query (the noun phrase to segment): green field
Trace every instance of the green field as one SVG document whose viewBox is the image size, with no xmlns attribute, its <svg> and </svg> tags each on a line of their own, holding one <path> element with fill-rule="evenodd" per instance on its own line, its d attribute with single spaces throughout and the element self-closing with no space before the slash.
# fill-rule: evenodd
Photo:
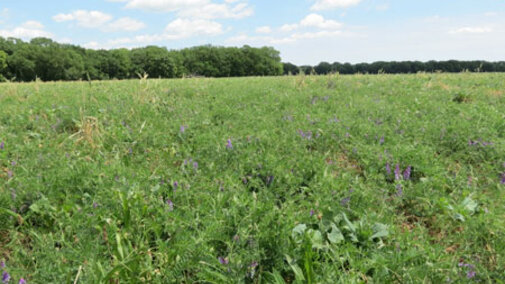
<svg viewBox="0 0 505 284">
<path fill-rule="evenodd" d="M 330 283 L 503 283 L 505 276 L 505 74 L 448 74 L 265 77 L 261 78 L 146 80 L 93 82 L 0 84 L 0 257 L 14 284 L 22 277 L 29 283 Z"/>
</svg>

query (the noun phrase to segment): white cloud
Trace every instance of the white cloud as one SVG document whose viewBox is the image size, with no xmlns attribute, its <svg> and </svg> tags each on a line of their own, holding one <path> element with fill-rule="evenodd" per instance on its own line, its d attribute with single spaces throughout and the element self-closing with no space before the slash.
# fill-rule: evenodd
<svg viewBox="0 0 505 284">
<path fill-rule="evenodd" d="M 126 8 L 134 9 L 138 9 L 146 11 L 159 12 L 172 12 L 181 9 L 194 6 L 202 6 L 207 4 L 210 2 L 207 0 L 128 0 L 120 2 L 127 2 Z"/>
<path fill-rule="evenodd" d="M 224 18 L 239 19 L 253 15 L 254 11 L 244 0 L 226 0 L 221 3 L 216 3 L 211 0 L 107 0 L 111 2 L 122 2 L 126 3 L 125 8 L 132 9 L 137 9 L 150 12 L 176 12 L 178 17 L 183 18 L 208 19 L 226 19 Z"/>
<path fill-rule="evenodd" d="M 184 38 L 193 36 L 204 35 L 210 36 L 217 35 L 223 33 L 222 24 L 212 21 L 197 19 L 193 20 L 181 19 L 180 18 L 173 21 L 166 26 L 165 30 L 168 36 L 172 36 L 178 38 Z"/>
<path fill-rule="evenodd" d="M 315 2 L 311 8 L 311 10 L 317 11 L 328 10 L 339 8 L 345 8 L 359 4 L 362 0 L 315 0 Z"/>
<path fill-rule="evenodd" d="M 23 27 L 27 29 L 37 30 L 38 29 L 40 30 L 44 28 L 44 25 L 39 22 L 35 21 L 28 21 L 24 23 L 23 22 L 22 27 Z"/>
<path fill-rule="evenodd" d="M 336 30 L 341 28 L 342 24 L 336 21 L 332 20 L 328 20 L 318 14 L 312 13 L 303 18 L 299 23 L 289 24 L 284 24 L 278 29 L 282 32 L 291 32 L 303 28 L 314 28 L 322 30 Z"/>
<path fill-rule="evenodd" d="M 78 26 L 86 28 L 97 28 L 103 31 L 109 32 L 122 31 L 137 31 L 141 29 L 145 28 L 146 25 L 142 22 L 128 17 L 124 17 L 113 21 L 113 16 L 99 11 L 77 10 L 73 12 L 68 14 L 63 14 L 63 13 L 53 16 L 53 21 L 60 22 L 75 21 Z"/>
<path fill-rule="evenodd" d="M 182 9 L 178 13 L 179 17 L 189 18 L 208 19 L 224 19 L 228 18 L 235 19 L 239 19 L 251 16 L 254 12 L 252 8 L 245 3 L 239 3 L 233 6 L 226 4 L 221 4 L 210 3 L 200 6 L 192 6 Z"/>
<path fill-rule="evenodd" d="M 268 26 L 262 26 L 257 28 L 256 29 L 256 33 L 267 34 L 272 32 L 272 29 Z"/>
<path fill-rule="evenodd" d="M 298 28 L 298 24 L 283 24 L 285 25 L 281 26 L 280 30 L 283 32 L 289 32 L 294 30 Z"/>
<path fill-rule="evenodd" d="M 343 25 L 337 21 L 325 19 L 323 16 L 312 13 L 303 18 L 299 23 L 289 24 L 285 24 L 278 28 L 282 36 L 249 36 L 245 34 L 241 34 L 227 39 L 225 42 L 235 44 L 257 44 L 261 45 L 268 44 L 272 45 L 294 43 L 303 40 L 310 39 L 325 38 L 330 39 L 342 35 L 343 33 L 340 29 Z M 261 34 L 268 34 L 272 32 L 272 28 L 268 26 L 264 26 L 256 28 L 256 33 Z"/>
<path fill-rule="evenodd" d="M 112 16 L 99 11 L 94 11 L 78 10 L 68 14 L 60 14 L 53 16 L 53 20 L 57 22 L 76 21 L 78 26 L 89 28 L 97 28 L 101 27 L 106 23 L 112 20 Z"/>
<path fill-rule="evenodd" d="M 271 45 L 275 45 L 288 44 L 297 42 L 301 40 L 310 39 L 315 39 L 322 38 L 329 39 L 337 37 L 342 35 L 342 31 L 319 31 L 317 32 L 304 32 L 294 33 L 290 35 L 282 37 L 264 36 L 249 36 L 244 34 L 229 38 L 226 41 L 226 43 L 231 44 L 243 44 L 264 45 L 266 44 Z"/>
<path fill-rule="evenodd" d="M 221 34 L 224 32 L 222 25 L 214 21 L 199 19 L 194 19 L 194 20 L 178 18 L 167 25 L 163 33 L 138 35 L 138 36 L 118 38 L 109 40 L 104 43 L 93 41 L 84 44 L 85 47 L 95 49 L 107 49 L 125 47 L 146 46 L 146 45 L 168 41 L 181 39 L 198 36 L 213 36 Z"/>
<path fill-rule="evenodd" d="M 32 21 L 27 21 L 21 25 L 10 30 L 0 30 L 0 37 L 12 37 L 24 39 L 29 39 L 39 37 L 53 37 L 53 34 L 44 30 L 44 26 L 40 22 Z"/>
<path fill-rule="evenodd" d="M 303 27 L 311 27 L 328 30 L 334 30 L 339 28 L 343 25 L 342 24 L 333 20 L 325 20 L 323 16 L 316 14 L 310 14 L 304 18 L 299 24 Z"/>
<path fill-rule="evenodd" d="M 476 34 L 489 33 L 493 31 L 493 29 L 489 27 L 463 27 L 461 28 L 460 28 L 449 31 L 450 34 Z"/>
<path fill-rule="evenodd" d="M 124 18 L 120 18 L 112 22 L 111 22 L 104 27 L 104 30 L 109 31 L 137 31 L 142 29 L 146 27 L 146 25 L 142 22 L 131 18 L 125 17 Z"/>
</svg>

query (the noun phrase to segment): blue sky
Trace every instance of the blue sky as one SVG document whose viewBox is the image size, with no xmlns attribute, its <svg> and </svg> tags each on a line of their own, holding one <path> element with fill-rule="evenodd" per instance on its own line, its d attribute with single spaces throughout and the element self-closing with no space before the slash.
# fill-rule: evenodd
<svg viewBox="0 0 505 284">
<path fill-rule="evenodd" d="M 272 46 L 279 50 L 283 59 L 297 64 L 316 64 L 321 61 L 358 62 L 368 62 L 380 60 L 437 60 L 456 59 L 465 60 L 480 59 L 496 61 L 505 59 L 505 0 L 312 0 L 269 1 L 265 0 L 93 0 L 81 1 L 0 0 L 0 36 L 7 37 L 13 36 L 27 40 L 39 36 L 49 37 L 60 42 L 70 43 L 96 49 L 158 45 L 173 49 L 205 44 L 236 46 L 247 44 L 254 46 Z"/>
</svg>

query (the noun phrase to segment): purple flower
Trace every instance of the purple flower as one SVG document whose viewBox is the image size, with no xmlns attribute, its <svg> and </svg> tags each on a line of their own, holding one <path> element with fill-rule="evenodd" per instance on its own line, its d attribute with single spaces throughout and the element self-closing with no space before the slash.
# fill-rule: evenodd
<svg viewBox="0 0 505 284">
<path fill-rule="evenodd" d="M 386 169 L 387 175 L 390 175 L 391 173 L 391 168 L 389 163 L 390 162 L 386 163 Z"/>
<path fill-rule="evenodd" d="M 253 269 L 258 266 L 258 262 L 255 261 L 253 262 L 249 265 L 249 268 Z"/>
<path fill-rule="evenodd" d="M 19 284 L 26 284 L 27 283 L 25 279 L 23 278 L 21 278 L 18 283 Z"/>
<path fill-rule="evenodd" d="M 128 152 L 131 156 L 133 153 L 133 152 L 132 148 L 130 148 L 129 147 Z"/>
<path fill-rule="evenodd" d="M 315 213 L 313 209 L 311 209 L 310 212 L 310 216 L 312 217 Z"/>
<path fill-rule="evenodd" d="M 408 166 L 404 172 L 403 174 L 404 180 L 409 180 L 411 175 L 411 166 Z"/>
<path fill-rule="evenodd" d="M 173 184 L 173 189 L 174 191 L 177 190 L 177 189 L 179 185 L 180 184 L 176 181 L 174 181 Z"/>
<path fill-rule="evenodd" d="M 504 185 L 505 185 L 505 172 L 504 172 L 501 177 L 501 184 Z"/>
<path fill-rule="evenodd" d="M 4 269 L 6 266 L 4 261 L 0 261 L 0 268 Z"/>
<path fill-rule="evenodd" d="M 4 271 L 2 274 L 2 281 L 3 283 L 7 283 L 9 282 L 11 278 L 8 272 Z"/>
<path fill-rule="evenodd" d="M 400 168 L 399 164 L 396 164 L 395 171 L 394 170 L 395 176 L 395 178 L 396 180 L 400 180 Z"/>
<path fill-rule="evenodd" d="M 185 132 L 185 127 L 186 126 L 182 125 L 180 127 L 180 132 L 183 133 Z"/>
<path fill-rule="evenodd" d="M 196 171 L 198 168 L 198 162 L 194 162 L 193 165 L 193 167 Z"/>
<path fill-rule="evenodd" d="M 172 201 L 171 200 L 167 200 L 166 203 L 169 207 L 169 211 L 173 211 L 174 209 L 174 205 Z"/>
<path fill-rule="evenodd" d="M 402 186 L 401 184 L 397 184 L 396 188 L 397 190 L 396 196 L 399 197 L 403 196 L 403 191 Z"/>
<path fill-rule="evenodd" d="M 476 272 L 473 270 L 471 270 L 467 272 L 467 278 L 470 279 L 474 278 L 476 276 Z"/>
<path fill-rule="evenodd" d="M 233 147 L 231 139 L 228 139 L 227 142 L 226 148 L 229 149 L 233 149 Z"/>
<path fill-rule="evenodd" d="M 218 261 L 223 265 L 228 265 L 229 261 L 228 258 L 218 257 Z"/>
<path fill-rule="evenodd" d="M 345 197 L 347 198 L 343 198 L 340 202 L 340 205 L 344 207 L 346 207 L 349 203 L 351 199 L 351 197 Z"/>
<path fill-rule="evenodd" d="M 0 150 L 3 150 L 5 147 L 5 143 L 2 141 L 0 144 Z"/>
<path fill-rule="evenodd" d="M 385 140 L 384 136 L 383 135 L 380 139 L 379 144 L 380 142 L 380 145 L 384 144 Z"/>
</svg>

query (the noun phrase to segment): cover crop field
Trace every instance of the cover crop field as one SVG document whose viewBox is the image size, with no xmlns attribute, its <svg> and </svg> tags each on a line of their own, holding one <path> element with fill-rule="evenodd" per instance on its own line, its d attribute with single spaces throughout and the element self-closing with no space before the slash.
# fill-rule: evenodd
<svg viewBox="0 0 505 284">
<path fill-rule="evenodd" d="M 463 74 L 443 74 L 268 77 L 262 78 L 147 80 L 93 82 L 0 84 L 0 272 L 14 284 L 22 277 L 29 283 L 426 283 L 499 282 L 505 280 L 505 74 Z"/>
</svg>

